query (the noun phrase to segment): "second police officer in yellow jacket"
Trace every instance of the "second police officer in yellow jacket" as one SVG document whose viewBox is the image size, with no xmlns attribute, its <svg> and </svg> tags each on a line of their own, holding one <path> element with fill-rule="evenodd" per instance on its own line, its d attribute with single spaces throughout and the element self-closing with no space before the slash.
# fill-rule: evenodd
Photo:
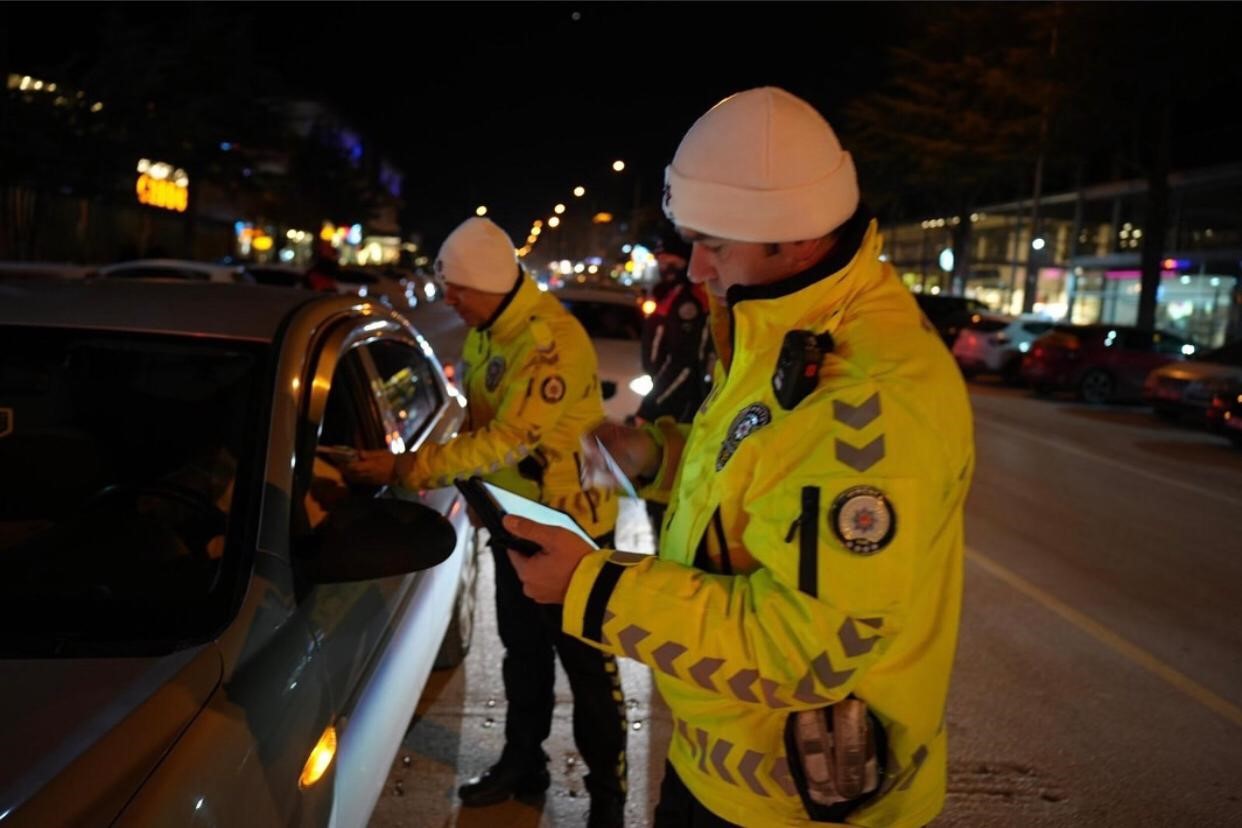
<svg viewBox="0 0 1242 828">
<path fill-rule="evenodd" d="M 610 545 L 619 505 L 612 491 L 584 482 L 581 435 L 604 419 L 595 352 L 584 329 L 554 297 L 543 292 L 518 264 L 512 242 L 500 227 L 485 218 L 471 218 L 454 230 L 441 247 L 435 265 L 447 301 L 470 328 L 464 347 L 464 387 L 468 401 L 468 427 L 453 440 L 398 457 L 384 451 L 366 452 L 359 462 L 345 469 L 348 480 L 396 484 L 412 489 L 450 486 L 455 479 L 480 475 L 497 485 L 565 511 L 603 545 Z M 503 675 L 507 703 L 504 752 L 496 764 L 458 791 L 465 805 L 488 805 L 514 796 L 539 795 L 551 784 L 542 744 L 550 732 L 554 702 L 554 653 L 559 655 L 574 696 L 573 725 L 576 742 L 589 771 L 585 783 L 592 800 L 588 826 L 621 826 L 625 793 L 625 709 L 614 657 L 560 632 L 560 608 L 540 607 L 526 596 L 503 549 L 495 555 L 497 621 L 505 652 Z"/>
<path fill-rule="evenodd" d="M 923 826 L 942 810 L 946 785 L 945 707 L 960 610 L 963 557 L 963 509 L 974 463 L 971 415 L 964 385 L 951 357 L 890 266 L 882 261 L 878 226 L 860 203 L 854 167 L 829 125 L 809 104 L 780 89 L 764 88 L 733 95 L 712 108 L 686 134 L 668 170 L 664 209 L 693 247 L 689 276 L 709 289 L 719 363 L 713 389 L 689 429 L 665 420 L 643 430 L 615 427 L 599 432 L 624 468 L 648 485 L 646 494 L 671 494 L 657 558 L 590 548 L 567 532 L 509 517 L 510 531 L 538 542 L 545 551 L 529 559 L 511 556 L 530 596 L 563 606 L 563 630 L 607 651 L 649 664 L 675 721 L 655 825 L 808 825 Z"/>
</svg>

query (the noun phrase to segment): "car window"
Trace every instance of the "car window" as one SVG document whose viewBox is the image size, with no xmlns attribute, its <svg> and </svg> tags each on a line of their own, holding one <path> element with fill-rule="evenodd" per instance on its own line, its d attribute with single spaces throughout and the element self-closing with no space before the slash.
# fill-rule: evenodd
<svg viewBox="0 0 1242 828">
<path fill-rule="evenodd" d="M 617 303 L 562 299 L 562 303 L 583 326 L 590 338 L 597 338 L 627 340 L 640 340 L 642 325 L 641 313 L 637 306 Z"/>
<path fill-rule="evenodd" d="M 323 415 L 316 438 L 308 448 L 308 456 L 298 457 L 300 493 L 297 502 L 302 511 L 301 517 L 295 516 L 295 531 L 313 530 L 325 520 L 335 506 L 349 494 L 343 477 L 334 464 L 318 451 L 320 447 L 360 449 L 378 447 L 377 432 L 382 431 L 377 413 L 370 404 L 358 348 L 343 354 L 333 371 Z"/>
<path fill-rule="evenodd" d="M 257 449 L 267 394 L 263 392 L 265 349 L 229 341 L 28 328 L 2 328 L 0 336 L 0 469 L 0 616 L 0 654 L 72 655 L 129 654 L 169 651 L 182 642 L 208 637 L 224 623 L 235 578 L 225 575 L 248 561 L 240 535 L 247 496 L 257 488 L 251 458 Z"/>
<path fill-rule="evenodd" d="M 1053 323 L 1049 322 L 1026 322 L 1021 325 L 1022 330 L 1027 333 L 1034 335 L 1041 335 L 1047 332 L 1053 328 Z"/>
<path fill-rule="evenodd" d="M 1150 334 L 1153 348 L 1158 353 L 1176 355 L 1184 355 L 1184 348 L 1188 343 L 1184 338 L 1160 331 Z"/>
<path fill-rule="evenodd" d="M 407 447 L 428 426 L 443 401 L 434 366 L 422 351 L 406 343 L 393 340 L 379 340 L 366 345 L 381 381 L 380 396 L 387 401 L 401 432 L 402 440 Z"/>
<path fill-rule="evenodd" d="M 1149 352 L 1154 350 L 1154 341 L 1152 332 L 1135 329 L 1119 329 L 1115 338 L 1117 344 L 1125 350 L 1139 352 Z"/>
</svg>

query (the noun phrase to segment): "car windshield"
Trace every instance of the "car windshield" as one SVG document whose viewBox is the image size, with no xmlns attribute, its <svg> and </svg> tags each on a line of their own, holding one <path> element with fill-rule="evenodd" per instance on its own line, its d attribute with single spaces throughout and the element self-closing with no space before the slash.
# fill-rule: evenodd
<svg viewBox="0 0 1242 828">
<path fill-rule="evenodd" d="M 630 340 L 640 340 L 642 325 L 641 314 L 636 306 L 621 303 L 571 299 L 562 298 L 563 304 L 583 326 L 591 338 Z"/>
<path fill-rule="evenodd" d="M 223 624 L 244 556 L 238 553 L 243 501 L 251 494 L 265 356 L 262 347 L 228 341 L 77 330 L 0 327 L 0 593 L 0 656 L 134 655 L 166 651 L 209 636 Z"/>
</svg>

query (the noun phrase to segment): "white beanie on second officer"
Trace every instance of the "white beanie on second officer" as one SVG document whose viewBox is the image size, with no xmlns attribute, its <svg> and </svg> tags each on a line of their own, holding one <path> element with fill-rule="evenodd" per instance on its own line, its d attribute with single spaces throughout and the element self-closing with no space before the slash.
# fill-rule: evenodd
<svg viewBox="0 0 1242 828">
<path fill-rule="evenodd" d="M 800 241 L 823 237 L 847 221 L 859 206 L 859 193 L 855 170 L 850 154 L 844 151 L 830 125 L 811 105 L 782 89 L 764 86 L 727 97 L 698 119 L 682 140 L 671 164 L 666 169 L 664 211 L 676 225 L 721 239 L 767 243 Z"/>
<path fill-rule="evenodd" d="M 516 255 L 511 239 L 498 225 L 486 218 L 471 217 L 452 231 L 441 246 L 435 262 L 436 279 L 455 285 L 492 293 L 506 294 L 515 286 L 519 271 Z"/>
</svg>

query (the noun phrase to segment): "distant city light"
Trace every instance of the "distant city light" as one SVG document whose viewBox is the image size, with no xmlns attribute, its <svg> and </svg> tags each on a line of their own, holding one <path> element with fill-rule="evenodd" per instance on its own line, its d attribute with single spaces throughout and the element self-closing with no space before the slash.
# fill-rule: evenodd
<svg viewBox="0 0 1242 828">
<path fill-rule="evenodd" d="M 565 205 L 562 203 L 557 203 L 554 208 L 554 213 L 558 215 L 563 214 L 566 209 Z"/>
<path fill-rule="evenodd" d="M 615 172 L 622 172 L 625 168 L 625 164 L 622 160 L 618 160 L 613 163 L 612 168 Z"/>
<path fill-rule="evenodd" d="M 486 216 L 488 209 L 485 205 L 480 205 L 475 209 L 476 216 L 481 217 Z"/>
<path fill-rule="evenodd" d="M 573 195 L 576 197 L 583 197 L 585 194 L 585 188 L 582 186 L 576 186 L 573 191 Z"/>
<path fill-rule="evenodd" d="M 560 223 L 560 219 L 556 216 L 552 216 L 548 221 L 548 226 L 554 228 L 558 227 Z"/>
<path fill-rule="evenodd" d="M 1046 242 L 1042 237 L 1038 237 L 1033 239 L 1031 243 L 1032 248 L 1037 251 L 1044 249 Z"/>
</svg>

